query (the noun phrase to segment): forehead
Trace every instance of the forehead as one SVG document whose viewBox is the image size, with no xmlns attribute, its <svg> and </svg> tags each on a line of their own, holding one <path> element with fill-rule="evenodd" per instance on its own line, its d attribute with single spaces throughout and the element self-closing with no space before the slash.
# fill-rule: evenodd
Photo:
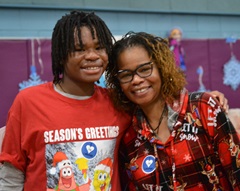
<svg viewBox="0 0 240 191">
<path fill-rule="evenodd" d="M 118 67 L 122 69 L 126 68 L 126 69 L 130 68 L 134 68 L 143 63 L 149 62 L 150 58 L 147 51 L 146 51 L 144 47 L 140 46 L 135 46 L 133 47 L 129 47 L 124 49 L 119 55 L 117 60 L 118 66 Z"/>
<path fill-rule="evenodd" d="M 93 31 L 91 31 L 90 27 L 86 26 L 81 26 L 78 31 L 77 28 L 75 28 L 74 33 L 74 39 L 75 43 L 78 43 L 79 41 L 79 35 L 80 37 L 80 39 L 82 42 L 84 44 L 90 40 L 97 41 L 98 41 L 98 37 L 97 37 L 95 28 L 93 26 L 92 30 L 93 28 Z M 80 35 L 79 34 L 80 32 Z"/>
</svg>

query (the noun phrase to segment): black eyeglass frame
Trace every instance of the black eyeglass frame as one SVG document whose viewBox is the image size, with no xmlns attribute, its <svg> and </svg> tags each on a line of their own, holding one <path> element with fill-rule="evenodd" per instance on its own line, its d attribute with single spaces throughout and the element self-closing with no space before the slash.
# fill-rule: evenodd
<svg viewBox="0 0 240 191">
<path fill-rule="evenodd" d="M 140 65 L 134 70 L 133 71 L 131 70 L 119 70 L 115 75 L 119 81 L 121 83 L 123 83 L 122 84 L 131 82 L 136 74 L 140 77 L 142 78 L 146 78 L 152 75 L 153 67 L 153 61 L 149 61 L 151 62 L 144 63 Z M 139 75 L 138 70 L 140 68 L 146 65 L 150 65 L 151 67 L 151 71 L 149 75 L 145 76 L 143 76 Z M 126 71 L 131 73 L 131 79 L 127 81 L 122 82 L 121 79 L 118 75 L 124 72 L 126 72 Z"/>
</svg>

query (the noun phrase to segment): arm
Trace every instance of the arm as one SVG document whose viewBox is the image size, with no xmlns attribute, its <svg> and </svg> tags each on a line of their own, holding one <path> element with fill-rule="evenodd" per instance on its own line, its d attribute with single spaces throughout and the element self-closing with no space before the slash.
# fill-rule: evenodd
<svg viewBox="0 0 240 191">
<path fill-rule="evenodd" d="M 0 156 L 0 190 L 23 190 L 25 178 L 25 174 L 23 168 L 21 168 L 21 162 L 24 161 L 25 156 L 23 154 L 22 156 L 21 145 L 21 125 L 19 121 L 15 116 L 16 111 L 21 110 L 16 106 L 20 105 L 15 101 L 14 102 L 8 113 L 8 118 L 5 131 L 4 138 L 2 145 L 2 150 Z"/>
<path fill-rule="evenodd" d="M 231 122 L 221 108 L 221 104 L 214 98 L 210 94 L 204 93 L 201 98 L 202 100 L 201 107 L 201 111 L 202 121 L 204 122 L 206 131 L 209 135 L 213 141 L 214 147 L 218 154 L 223 167 L 225 172 L 225 176 L 228 178 L 231 183 L 234 190 L 239 191 L 240 189 L 240 142 L 236 132 Z"/>
<path fill-rule="evenodd" d="M 21 191 L 23 190 L 24 180 L 24 176 L 23 172 L 17 169 L 10 164 L 5 162 L 6 163 L 1 164 L 0 162 L 0 190 L 8 190 Z"/>
</svg>

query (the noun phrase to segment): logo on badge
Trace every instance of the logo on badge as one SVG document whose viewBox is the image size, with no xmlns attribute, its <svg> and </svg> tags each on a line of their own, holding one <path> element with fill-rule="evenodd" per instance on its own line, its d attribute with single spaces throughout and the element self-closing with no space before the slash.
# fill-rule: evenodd
<svg viewBox="0 0 240 191">
<path fill-rule="evenodd" d="M 87 142 L 83 144 L 81 150 L 84 157 L 88 159 L 91 159 L 95 157 L 97 153 L 97 148 L 95 144 L 96 143 L 91 142 Z"/>
<path fill-rule="evenodd" d="M 142 168 L 143 172 L 147 174 L 151 173 L 156 169 L 155 162 L 155 157 L 151 155 L 149 155 L 145 157 L 142 163 Z"/>
</svg>

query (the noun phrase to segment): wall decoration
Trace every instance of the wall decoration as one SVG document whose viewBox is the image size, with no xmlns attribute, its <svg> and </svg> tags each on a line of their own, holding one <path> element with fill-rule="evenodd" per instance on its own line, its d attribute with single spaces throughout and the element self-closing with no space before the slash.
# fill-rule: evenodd
<svg viewBox="0 0 240 191">
<path fill-rule="evenodd" d="M 233 43 L 237 42 L 236 41 L 236 38 L 235 38 L 230 37 L 226 39 L 226 42 L 229 43 L 230 46 L 231 56 L 230 60 L 224 64 L 223 69 L 224 75 L 223 80 L 223 84 L 231 86 L 231 88 L 235 91 L 236 91 L 240 84 L 240 61 L 236 59 L 236 58 L 233 52 Z"/>
<path fill-rule="evenodd" d="M 22 81 L 24 82 L 19 83 L 19 91 L 20 91 L 28 87 L 29 87 L 41 84 L 46 82 L 47 81 L 42 81 L 36 71 L 36 66 L 31 65 L 33 66 L 30 67 L 31 73 L 28 80 L 26 81 Z"/>
<path fill-rule="evenodd" d="M 20 91 L 28 87 L 38 85 L 46 82 L 47 81 L 42 81 L 39 75 L 37 74 L 35 62 L 35 54 L 34 39 L 32 39 L 31 42 L 31 47 L 32 65 L 30 67 L 30 75 L 28 80 L 23 82 L 19 83 L 19 91 Z M 38 47 L 38 63 L 40 64 L 41 68 L 41 74 L 43 74 L 43 63 L 41 57 L 41 43 L 39 39 L 37 39 Z"/>
<path fill-rule="evenodd" d="M 186 71 L 186 67 L 184 59 L 185 55 L 185 53 L 181 43 L 182 39 L 182 29 L 178 27 L 174 27 L 174 28 L 170 30 L 168 37 L 169 41 L 169 45 L 172 52 L 173 51 L 175 57 L 176 63 L 176 65 L 180 67 L 183 71 Z"/>
<path fill-rule="evenodd" d="M 0 119 L 0 127 L 5 125 L 9 109 L 11 106 L 13 101 L 19 90 L 25 87 L 39 84 L 43 82 L 43 80 L 52 81 L 53 78 L 51 64 L 51 39 L 40 39 L 41 44 L 34 38 L 35 51 L 36 52 L 31 53 L 31 43 L 32 39 L 0 39 L 0 62 L 1 60 L 0 69 L 1 73 L 0 78 L 0 85 L 2 89 L 1 96 L 1 100 Z M 204 89 L 218 90 L 224 94 L 228 100 L 229 106 L 231 108 L 240 108 L 240 103 L 239 99 L 240 95 L 240 88 L 233 90 L 230 86 L 223 83 L 223 71 L 224 65 L 230 58 L 229 44 L 226 43 L 226 39 L 184 39 L 181 41 L 187 55 L 185 58 L 187 65 L 187 69 L 185 72 L 187 79 L 187 89 L 191 92 Z M 240 40 L 237 40 L 234 44 L 234 53 L 236 59 L 240 60 Z M 32 81 L 28 84 L 24 84 L 20 89 L 19 82 L 23 82 L 23 80 L 28 80 Z M 35 53 L 35 66 L 33 66 L 32 55 Z M 232 80 L 231 84 L 235 84 L 234 83 L 238 76 L 237 76 Z M 30 77 L 30 73 L 35 73 L 35 77 Z M 201 65 L 203 70 L 197 68 Z M 237 70 L 240 77 L 240 69 Z M 240 87 L 237 83 L 236 87 Z M 42 61 L 42 67 L 41 64 L 41 59 Z M 196 71 L 199 72 L 197 75 Z"/>
<path fill-rule="evenodd" d="M 204 72 L 203 66 L 202 68 L 201 64 L 197 69 L 198 79 L 199 85 L 199 89 L 196 91 L 200 92 L 211 91 L 206 89 L 204 84 L 202 80 Z"/>
</svg>

